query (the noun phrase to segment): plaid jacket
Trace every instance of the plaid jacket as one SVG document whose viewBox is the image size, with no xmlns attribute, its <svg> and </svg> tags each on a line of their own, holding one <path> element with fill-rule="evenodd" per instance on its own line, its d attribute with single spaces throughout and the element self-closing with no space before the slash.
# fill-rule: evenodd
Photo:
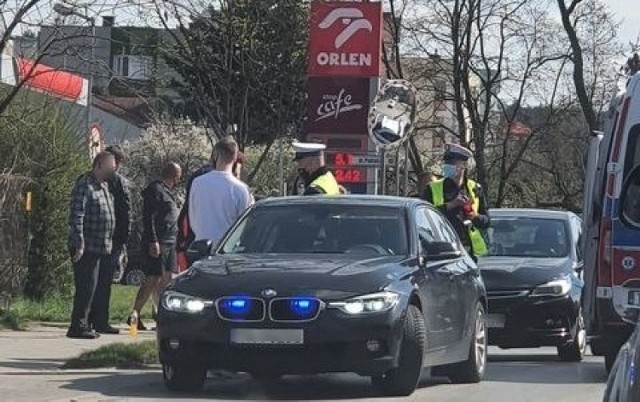
<svg viewBox="0 0 640 402">
<path fill-rule="evenodd" d="M 83 248 L 85 253 L 104 255 L 111 253 L 112 247 L 112 240 L 115 228 L 115 214 L 113 197 L 109 191 L 107 183 L 98 183 L 90 172 L 77 179 L 71 194 L 69 224 L 69 246 L 73 254 L 79 248 Z"/>
</svg>

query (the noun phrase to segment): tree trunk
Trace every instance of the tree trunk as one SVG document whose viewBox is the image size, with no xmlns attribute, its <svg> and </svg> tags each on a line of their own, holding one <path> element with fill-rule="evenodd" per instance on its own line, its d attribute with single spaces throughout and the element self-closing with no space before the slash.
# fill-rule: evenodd
<svg viewBox="0 0 640 402">
<path fill-rule="evenodd" d="M 584 62 L 582 50 L 575 28 L 571 21 L 571 15 L 582 0 L 573 0 L 568 8 L 567 7 L 564 0 L 558 0 L 559 9 L 560 9 L 563 26 L 567 34 L 572 50 L 573 54 L 572 58 L 574 66 L 573 77 L 575 87 L 578 99 L 583 113 L 591 132 L 598 129 L 597 119 L 594 111 L 592 102 L 587 92 L 586 87 L 584 73 Z"/>
</svg>

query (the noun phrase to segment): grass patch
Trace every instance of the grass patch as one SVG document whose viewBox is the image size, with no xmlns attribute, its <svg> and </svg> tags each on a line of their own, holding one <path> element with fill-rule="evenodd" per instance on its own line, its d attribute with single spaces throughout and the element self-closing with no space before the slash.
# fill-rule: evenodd
<svg viewBox="0 0 640 402">
<path fill-rule="evenodd" d="M 14 321 L 18 323 L 24 323 L 30 321 L 53 322 L 69 322 L 73 303 L 73 296 L 60 295 L 62 296 L 50 297 L 41 302 L 37 302 L 27 299 L 21 298 L 16 300 L 12 303 L 9 311 L 0 311 L 0 326 L 12 329 L 10 325 L 5 325 L 5 321 L 9 324 Z M 133 304 L 138 288 L 133 286 L 117 285 L 113 284 L 110 305 L 110 319 L 113 324 L 119 324 L 125 322 L 132 310 Z M 143 310 L 141 316 L 144 319 L 151 319 L 151 307 L 152 303 L 149 301 Z"/>
<path fill-rule="evenodd" d="M 135 369 L 144 368 L 150 365 L 159 363 L 155 340 L 137 342 L 127 343 L 116 343 L 103 346 L 95 350 L 82 353 L 81 355 L 66 362 L 61 368 L 65 369 L 112 368 L 113 367 L 121 369 Z"/>
<path fill-rule="evenodd" d="M 139 287 L 122 285 L 112 285 L 112 292 L 110 304 L 110 313 L 111 321 L 115 323 L 121 323 L 126 321 L 132 311 L 135 298 Z M 152 302 L 150 298 L 141 313 L 141 318 L 150 320 L 152 317 Z"/>
</svg>

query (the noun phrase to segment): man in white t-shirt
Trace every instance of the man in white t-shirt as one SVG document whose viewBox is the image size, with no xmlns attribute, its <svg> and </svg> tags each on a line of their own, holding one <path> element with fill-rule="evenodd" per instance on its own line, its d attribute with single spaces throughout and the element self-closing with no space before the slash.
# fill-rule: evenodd
<svg viewBox="0 0 640 402">
<path fill-rule="evenodd" d="M 230 136 L 217 142 L 214 147 L 212 154 L 212 162 L 216 169 L 198 177 L 193 182 L 189 198 L 189 221 L 195 236 L 195 240 L 211 240 L 215 245 L 219 242 L 227 231 L 247 208 L 253 204 L 254 200 L 247 185 L 233 175 L 233 166 L 237 159 L 239 150 L 236 142 Z"/>
</svg>

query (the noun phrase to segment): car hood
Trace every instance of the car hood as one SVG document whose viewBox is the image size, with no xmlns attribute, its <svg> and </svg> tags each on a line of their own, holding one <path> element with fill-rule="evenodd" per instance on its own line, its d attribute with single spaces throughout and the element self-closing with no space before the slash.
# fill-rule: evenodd
<svg viewBox="0 0 640 402">
<path fill-rule="evenodd" d="M 494 256 L 494 257 L 484 257 L 479 259 L 478 265 L 481 271 L 487 290 L 512 289 L 529 289 L 574 272 L 571 258 L 530 258 Z"/>
<path fill-rule="evenodd" d="M 191 295 L 209 299 L 227 295 L 242 295 L 260 296 L 263 289 L 274 289 L 279 296 L 314 296 L 325 300 L 345 298 L 379 290 L 391 283 L 409 275 L 415 268 L 410 267 L 407 258 L 398 256 L 367 258 L 352 256 L 320 256 L 316 255 L 284 256 L 271 255 L 261 256 L 218 255 L 196 262 L 191 269 L 177 279 L 174 285 L 175 289 Z"/>
</svg>

